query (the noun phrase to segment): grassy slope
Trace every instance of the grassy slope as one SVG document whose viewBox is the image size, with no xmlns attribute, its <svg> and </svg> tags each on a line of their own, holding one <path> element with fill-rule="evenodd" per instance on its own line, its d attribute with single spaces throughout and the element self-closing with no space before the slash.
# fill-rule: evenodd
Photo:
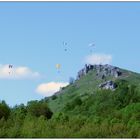
<svg viewBox="0 0 140 140">
<path fill-rule="evenodd" d="M 97 77 L 95 71 L 91 71 L 85 76 L 84 76 L 79 80 L 78 80 L 72 85 L 67 86 L 66 88 L 62 90 L 55 100 L 52 100 L 50 97 L 48 104 L 49 102 L 49 106 L 54 113 L 62 110 L 63 112 L 63 109 L 66 105 L 69 102 L 73 101 L 76 97 L 80 97 L 83 101 L 84 100 L 90 96 L 90 95 L 95 93 L 99 90 L 98 85 L 103 82 L 105 81 Z M 111 80 L 115 81 L 121 79 L 123 79 L 127 81 L 131 84 L 140 85 L 140 74 L 136 73 L 126 70 L 122 69 L 123 75 L 118 78 L 111 77 L 107 77 L 107 80 Z"/>
</svg>

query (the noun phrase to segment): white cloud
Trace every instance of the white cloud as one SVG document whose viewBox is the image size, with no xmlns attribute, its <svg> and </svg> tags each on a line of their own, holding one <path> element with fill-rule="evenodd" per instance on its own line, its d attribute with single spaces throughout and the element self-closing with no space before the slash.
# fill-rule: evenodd
<svg viewBox="0 0 140 140">
<path fill-rule="evenodd" d="M 37 72 L 32 71 L 30 68 L 24 66 L 14 67 L 14 66 L 11 68 L 9 68 L 9 65 L 0 65 L 0 79 L 25 79 L 36 78 L 40 77 L 40 74 Z"/>
<path fill-rule="evenodd" d="M 103 54 L 99 53 L 101 54 L 95 53 L 97 54 L 93 54 L 86 57 L 85 62 L 88 64 L 110 64 L 112 61 L 112 56 L 108 54 Z"/>
<path fill-rule="evenodd" d="M 49 96 L 53 95 L 55 92 L 59 91 L 61 87 L 64 87 L 68 85 L 68 83 L 62 82 L 48 82 L 50 83 L 45 83 L 41 84 L 37 87 L 36 92 L 37 92 L 43 95 L 48 97 Z"/>
</svg>

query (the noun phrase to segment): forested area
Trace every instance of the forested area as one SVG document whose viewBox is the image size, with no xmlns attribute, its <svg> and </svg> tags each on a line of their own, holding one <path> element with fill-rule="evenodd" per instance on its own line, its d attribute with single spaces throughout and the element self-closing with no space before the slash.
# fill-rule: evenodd
<svg viewBox="0 0 140 140">
<path fill-rule="evenodd" d="M 0 137 L 3 138 L 60 138 L 76 138 L 80 137 L 104 138 L 140 138 L 140 94 L 139 90 L 136 86 L 130 85 L 128 87 L 127 83 L 120 83 L 120 88 L 114 92 L 107 90 L 99 90 L 96 94 L 92 95 L 88 95 L 88 97 L 83 100 L 82 98 L 78 96 L 73 98 L 70 102 L 68 102 L 62 110 L 58 112 L 52 112 L 48 105 L 48 100 L 45 100 L 45 98 L 39 101 L 28 101 L 27 105 L 21 104 L 22 105 L 17 105 L 11 108 L 3 101 L 0 102 Z M 58 97 L 53 96 L 49 100 L 56 100 Z"/>
</svg>

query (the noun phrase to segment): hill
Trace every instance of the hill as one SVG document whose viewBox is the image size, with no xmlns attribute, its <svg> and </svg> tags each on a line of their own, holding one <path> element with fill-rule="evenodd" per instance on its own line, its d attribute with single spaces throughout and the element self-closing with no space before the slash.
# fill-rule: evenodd
<svg viewBox="0 0 140 140">
<path fill-rule="evenodd" d="M 83 69 L 78 72 L 77 77 L 75 81 L 71 81 L 69 85 L 65 87 L 61 88 L 61 90 L 50 97 L 46 97 L 39 101 L 29 101 L 26 106 L 23 104 L 10 108 L 4 101 L 0 102 L 0 137 L 13 138 L 140 138 L 140 74 L 130 71 L 113 66 L 109 65 L 86 65 Z"/>
<path fill-rule="evenodd" d="M 47 98 L 49 106 L 52 110 L 54 112 L 59 112 L 61 109 L 63 112 L 63 108 L 68 104 L 66 103 L 72 102 L 73 99 L 78 98 L 82 100 L 84 103 L 84 100 L 91 96 L 94 97 L 95 94 L 101 91 L 101 88 L 98 87 L 103 83 L 106 83 L 111 81 L 116 84 L 123 82 L 123 84 L 132 85 L 136 85 L 138 88 L 140 85 L 140 74 L 138 73 L 133 72 L 109 65 L 89 65 L 85 65 L 85 67 L 77 73 L 79 74 L 82 71 L 81 75 L 78 75 L 76 81 L 72 84 L 71 84 L 64 88 L 62 88 L 62 90 L 58 92 L 50 98 Z M 87 67 L 94 67 L 88 70 L 87 71 Z M 120 87 L 119 87 L 115 89 L 118 90 L 119 90 Z M 112 91 L 111 89 L 111 92 L 115 92 L 116 91 Z M 109 93 L 110 91 L 110 90 L 108 91 Z M 112 86 L 114 85 L 109 85 Z"/>
</svg>

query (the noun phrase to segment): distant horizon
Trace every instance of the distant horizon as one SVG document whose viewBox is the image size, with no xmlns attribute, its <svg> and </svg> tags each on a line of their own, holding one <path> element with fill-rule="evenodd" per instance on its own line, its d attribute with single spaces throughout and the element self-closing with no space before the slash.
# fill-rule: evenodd
<svg viewBox="0 0 140 140">
<path fill-rule="evenodd" d="M 140 73 L 140 65 L 139 61 L 140 43 L 139 39 L 140 25 L 140 2 L 66 2 L 0 2 L 0 20 L 1 18 L 0 27 L 0 39 L 1 37 L 0 46 L 0 91 L 1 95 L 0 100 L 4 100 L 11 106 L 22 103 L 26 104 L 29 100 L 39 100 L 47 96 L 53 95 L 60 87 L 65 86 L 69 83 L 69 78 L 72 77 L 76 78 L 77 72 L 87 63 L 96 64 L 105 63 L 138 73 Z"/>
</svg>

